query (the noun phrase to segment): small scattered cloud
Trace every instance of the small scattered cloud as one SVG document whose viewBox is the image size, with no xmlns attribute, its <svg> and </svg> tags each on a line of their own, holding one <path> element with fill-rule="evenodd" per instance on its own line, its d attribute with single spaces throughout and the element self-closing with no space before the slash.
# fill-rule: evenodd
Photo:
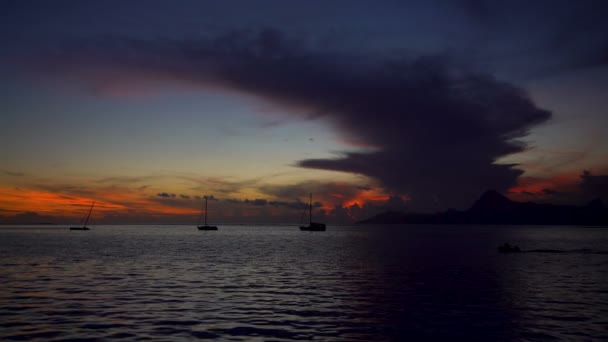
<svg viewBox="0 0 608 342">
<path fill-rule="evenodd" d="M 294 200 L 296 201 L 269 201 L 268 204 L 272 206 L 290 208 L 288 209 L 301 210 L 307 208 L 309 204 L 298 200 Z M 312 206 L 317 208 L 322 207 L 322 204 L 319 202 L 315 202 Z"/>
<path fill-rule="evenodd" d="M 25 173 L 21 172 L 13 171 L 2 169 L 0 171 L 3 174 L 14 177 L 21 177 L 25 176 Z"/>
<path fill-rule="evenodd" d="M 162 175 L 147 175 L 145 176 L 116 176 L 106 177 L 100 178 L 95 180 L 96 183 L 101 183 L 115 185 L 128 185 L 145 181 L 154 180 L 167 177 Z"/>
<path fill-rule="evenodd" d="M 558 191 L 551 189 L 546 188 L 541 190 L 543 195 L 552 196 L 557 196 L 566 195 L 566 193 L 564 192 Z"/>
<path fill-rule="evenodd" d="M 158 197 L 171 198 L 175 198 L 176 196 L 176 194 L 172 193 L 162 192 L 157 194 Z"/>
<path fill-rule="evenodd" d="M 244 203 L 249 204 L 255 205 L 258 206 L 263 206 L 267 205 L 268 201 L 265 199 L 256 199 L 252 200 L 245 200 Z"/>
</svg>

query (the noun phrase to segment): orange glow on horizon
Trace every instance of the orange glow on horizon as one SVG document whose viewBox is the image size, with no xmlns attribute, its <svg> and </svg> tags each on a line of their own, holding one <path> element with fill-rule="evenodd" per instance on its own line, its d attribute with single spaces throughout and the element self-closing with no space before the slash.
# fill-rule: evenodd
<svg viewBox="0 0 608 342">
<path fill-rule="evenodd" d="M 93 217 L 97 220 L 116 222 L 123 219 L 148 220 L 154 218 L 177 216 L 196 218 L 201 214 L 201 200 L 194 197 L 162 196 L 150 188 L 113 187 L 91 188 L 85 192 L 71 193 L 67 190 L 58 192 L 32 188 L 22 188 L 0 187 L 0 216 L 8 217 L 28 213 L 35 213 L 42 216 L 55 217 L 60 221 L 74 220 L 82 218 L 88 210 L 92 202 L 96 202 Z M 325 193 L 319 192 L 319 201 L 314 201 L 318 206 L 314 210 L 323 210 L 328 214 L 339 208 L 374 206 L 381 206 L 393 197 L 380 190 L 364 188 L 358 188 L 352 184 L 344 183 L 333 183 L 325 188 Z M 229 207 L 230 200 L 210 209 L 211 216 L 216 217 L 245 219 L 271 216 L 278 217 L 288 214 L 294 208 L 265 206 L 249 206 Z M 401 195 L 401 200 L 408 201 L 407 196 Z M 243 200 L 236 202 L 246 204 L 250 202 Z"/>
<path fill-rule="evenodd" d="M 359 194 L 358 196 L 345 202 L 344 202 L 343 206 L 345 207 L 349 207 L 355 205 L 355 204 L 361 207 L 363 206 L 365 202 L 372 202 L 385 201 L 389 200 L 391 196 L 387 195 L 373 195 Z"/>
<path fill-rule="evenodd" d="M 547 178 L 525 177 L 520 178 L 517 185 L 509 189 L 508 188 L 508 193 L 515 194 L 531 193 L 543 195 L 543 190 L 547 189 L 556 190 L 567 190 L 571 191 L 576 187 L 580 180 L 580 173 L 576 173 L 566 173 Z"/>
<path fill-rule="evenodd" d="M 0 205 L 6 210 L 21 212 L 36 212 L 46 214 L 50 213 L 55 214 L 60 214 L 63 216 L 79 216 L 74 213 L 79 210 L 74 210 L 74 206 L 79 209 L 86 208 L 91 205 L 93 201 L 96 201 L 96 209 L 101 211 L 108 210 L 122 210 L 126 209 L 124 206 L 106 201 L 79 196 L 54 193 L 34 190 L 0 188 Z"/>
<path fill-rule="evenodd" d="M 519 201 L 552 201 L 550 202 L 572 200 L 573 196 L 559 196 L 562 194 L 575 194 L 580 192 L 581 172 L 571 172 L 569 173 L 564 173 L 551 177 L 546 178 L 526 177 L 521 177 L 517 185 L 509 189 L 507 194 L 512 200 Z"/>
<path fill-rule="evenodd" d="M 97 191 L 86 197 L 82 196 L 55 193 L 29 189 L 0 188 L 0 206 L 3 212 L 16 213 L 35 212 L 42 215 L 48 215 L 75 218 L 81 217 L 95 200 L 95 213 L 99 215 L 121 212 L 134 212 L 148 214 L 158 214 L 191 215 L 200 213 L 200 208 L 174 207 L 151 200 L 150 196 L 137 192 L 125 191 L 121 193 L 106 191 Z"/>
</svg>

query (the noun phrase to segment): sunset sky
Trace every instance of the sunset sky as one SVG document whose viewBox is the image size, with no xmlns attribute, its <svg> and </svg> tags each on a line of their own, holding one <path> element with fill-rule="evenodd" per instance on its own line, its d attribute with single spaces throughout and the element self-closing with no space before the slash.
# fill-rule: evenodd
<svg viewBox="0 0 608 342">
<path fill-rule="evenodd" d="M 314 192 L 316 215 L 329 223 L 351 222 L 387 210 L 431 212 L 452 208 L 467 209 L 486 189 L 496 189 L 517 200 L 580 204 L 608 194 L 608 3 L 604 1 L 441 1 L 0 1 L 0 223 L 49 221 L 61 223 L 78 222 L 92 201 L 98 202 L 93 223 L 196 223 L 205 195 L 212 196 L 209 213 L 217 222 L 298 223 L 309 193 Z"/>
</svg>

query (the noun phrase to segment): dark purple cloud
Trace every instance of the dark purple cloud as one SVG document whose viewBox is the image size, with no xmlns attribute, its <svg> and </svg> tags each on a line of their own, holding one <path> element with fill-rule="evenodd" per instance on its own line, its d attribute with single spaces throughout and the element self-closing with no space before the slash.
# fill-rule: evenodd
<svg viewBox="0 0 608 342">
<path fill-rule="evenodd" d="M 286 37 L 278 30 L 266 29 L 257 31 L 239 31 L 211 39 L 179 41 L 171 40 L 144 40 L 113 37 L 62 46 L 34 62 L 38 67 L 63 73 L 69 72 L 88 81 L 99 82 L 99 76 L 91 76 L 91 71 L 112 69 L 124 72 L 126 77 L 169 80 L 202 86 L 211 86 L 249 94 L 292 109 L 289 113 L 310 118 L 323 118 L 332 125 L 345 141 L 370 148 L 365 152 L 345 152 L 335 159 L 309 159 L 296 162 L 299 167 L 356 173 L 376 179 L 389 192 L 410 195 L 412 206 L 425 210 L 449 207 L 463 208 L 469 205 L 486 189 L 505 190 L 514 184 L 521 172 L 510 165 L 501 165 L 494 163 L 499 158 L 525 149 L 526 145 L 516 140 L 526 135 L 529 129 L 549 119 L 552 114 L 537 107 L 523 90 L 493 77 L 460 67 L 444 56 L 421 56 L 413 58 L 388 58 L 381 62 L 345 55 L 327 54 L 314 47 Z"/>
</svg>

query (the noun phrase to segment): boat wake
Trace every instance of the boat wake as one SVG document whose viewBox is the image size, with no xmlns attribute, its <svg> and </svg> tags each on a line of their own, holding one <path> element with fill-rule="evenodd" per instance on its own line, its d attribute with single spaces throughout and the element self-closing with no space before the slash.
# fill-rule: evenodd
<svg viewBox="0 0 608 342">
<path fill-rule="evenodd" d="M 522 253 L 536 253 L 559 254 L 607 254 L 608 256 L 608 251 L 597 250 L 587 249 L 562 250 L 557 249 L 536 249 L 532 250 L 523 250 Z"/>
</svg>

